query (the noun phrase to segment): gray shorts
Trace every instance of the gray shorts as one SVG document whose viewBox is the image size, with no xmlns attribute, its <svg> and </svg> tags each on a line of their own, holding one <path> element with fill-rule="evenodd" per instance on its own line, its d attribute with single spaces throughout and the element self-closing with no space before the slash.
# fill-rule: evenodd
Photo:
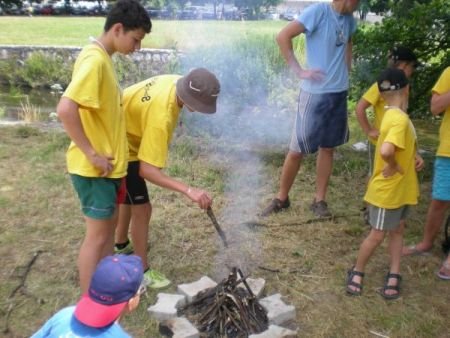
<svg viewBox="0 0 450 338">
<path fill-rule="evenodd" d="M 385 231 L 397 229 L 399 225 L 401 220 L 405 220 L 408 215 L 409 215 L 410 209 L 409 205 L 406 205 L 399 208 L 394 209 L 390 209 L 380 208 L 369 204 L 369 222 L 372 228 L 377 230 L 381 230 Z"/>
<path fill-rule="evenodd" d="M 347 117 L 347 91 L 336 93 L 312 94 L 301 90 L 299 95 L 297 112 L 289 148 L 290 151 L 306 154 L 311 154 L 317 152 L 319 147 L 328 148 L 334 148 L 347 142 L 349 137 Z"/>
</svg>

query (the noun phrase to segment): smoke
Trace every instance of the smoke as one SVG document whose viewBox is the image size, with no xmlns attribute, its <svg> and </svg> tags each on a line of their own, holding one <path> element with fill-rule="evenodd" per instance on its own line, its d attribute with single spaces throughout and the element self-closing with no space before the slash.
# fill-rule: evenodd
<svg viewBox="0 0 450 338">
<path fill-rule="evenodd" d="M 243 36 L 237 41 L 207 47 L 203 43 L 187 52 L 180 62 L 183 74 L 196 67 L 205 67 L 217 76 L 221 84 L 221 92 L 218 103 L 218 112 L 212 115 L 186 113 L 183 118 L 185 124 L 191 133 L 204 135 L 222 145 L 215 154 L 210 154 L 212 162 L 227 168 L 228 176 L 226 180 L 225 197 L 227 203 L 220 214 L 216 213 L 230 244 L 230 248 L 224 248 L 217 237 L 218 253 L 216 259 L 216 276 L 224 279 L 233 265 L 240 268 L 247 275 L 258 266 L 263 256 L 261 240 L 261 227 L 251 226 L 260 210 L 262 196 L 267 193 L 267 187 L 274 188 L 278 185 L 278 177 L 268 177 L 265 171 L 262 157 L 265 149 L 276 150 L 283 153 L 287 148 L 296 111 L 295 103 L 298 92 L 298 84 L 287 71 L 273 36 L 260 36 L 254 37 Z M 195 27 L 191 27 L 196 37 L 195 41 L 205 41 Z"/>
</svg>

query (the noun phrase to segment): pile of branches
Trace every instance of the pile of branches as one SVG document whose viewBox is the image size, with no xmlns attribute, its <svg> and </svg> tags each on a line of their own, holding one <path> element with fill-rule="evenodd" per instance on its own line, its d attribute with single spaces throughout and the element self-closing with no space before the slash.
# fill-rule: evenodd
<svg viewBox="0 0 450 338">
<path fill-rule="evenodd" d="M 233 268 L 228 277 L 225 279 L 214 288 L 208 289 L 200 293 L 195 297 L 191 303 L 179 309 L 179 315 L 185 315 L 191 322 L 195 324 L 202 336 L 215 338 L 219 337 L 238 338 L 248 337 L 251 334 L 258 334 L 268 329 L 268 321 L 267 312 L 260 304 L 248 285 L 240 269 Z M 237 287 L 242 283 L 245 287 Z"/>
</svg>

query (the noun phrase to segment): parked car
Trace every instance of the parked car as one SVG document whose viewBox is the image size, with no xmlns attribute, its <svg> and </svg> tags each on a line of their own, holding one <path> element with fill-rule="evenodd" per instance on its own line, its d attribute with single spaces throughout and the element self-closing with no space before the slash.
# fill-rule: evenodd
<svg viewBox="0 0 450 338">
<path fill-rule="evenodd" d="M 294 10 L 288 10 L 286 11 L 280 15 L 280 18 L 285 20 L 290 21 L 294 20 L 298 18 L 299 13 Z"/>
<path fill-rule="evenodd" d="M 193 6 L 189 7 L 185 7 L 180 13 L 179 11 L 178 19 L 183 20 L 191 20 L 200 19 L 201 17 L 201 15 L 199 11 L 196 7 L 191 7 Z"/>
<path fill-rule="evenodd" d="M 217 18 L 217 17 L 213 10 L 206 10 L 201 13 L 201 18 L 204 20 L 216 20 Z"/>
<path fill-rule="evenodd" d="M 3 9 L 4 13 L 7 15 L 21 15 L 25 14 L 26 11 L 25 10 L 22 6 L 19 6 L 15 4 L 9 4 L 7 3 Z"/>
</svg>

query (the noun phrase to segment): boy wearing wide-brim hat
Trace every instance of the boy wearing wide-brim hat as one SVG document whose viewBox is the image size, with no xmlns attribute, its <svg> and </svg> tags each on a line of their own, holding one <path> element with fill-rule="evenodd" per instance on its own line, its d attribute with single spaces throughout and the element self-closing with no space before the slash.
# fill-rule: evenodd
<svg viewBox="0 0 450 338">
<path fill-rule="evenodd" d="M 348 271 L 346 293 L 353 295 L 360 295 L 363 288 L 362 282 L 364 275 L 365 266 L 377 247 L 383 242 L 386 233 L 389 233 L 389 242 L 390 268 L 386 276 L 384 285 L 379 293 L 386 299 L 397 299 L 400 294 L 400 262 L 403 240 L 404 222 L 409 212 L 410 205 L 417 204 L 419 193 L 419 186 L 416 171 L 422 168 L 416 164 L 415 158 L 417 147 L 416 133 L 411 121 L 406 113 L 409 89 L 407 77 L 402 70 L 390 68 L 382 72 L 377 81 L 378 88 L 386 103 L 384 116 L 380 126 L 380 133 L 377 139 L 374 168 L 364 199 L 369 205 L 369 222 L 372 228 L 369 234 L 361 245 L 359 251 L 355 266 Z"/>
<path fill-rule="evenodd" d="M 88 292 L 82 296 L 76 305 L 62 309 L 53 316 L 31 338 L 52 337 L 130 337 L 121 327 L 118 321 L 125 313 L 133 311 L 139 304 L 141 285 L 143 277 L 142 263 L 140 257 L 133 255 L 116 255 L 107 256 L 100 261 L 92 277 Z"/>
<path fill-rule="evenodd" d="M 197 111 L 202 113 L 211 114 L 216 112 L 217 99 L 220 91 L 220 84 L 215 75 L 205 68 L 195 68 L 185 76 L 175 75 L 166 75 L 156 76 L 131 86 L 124 90 L 124 108 L 126 119 L 128 143 L 130 155 L 126 180 L 127 190 L 127 197 L 125 203 L 120 206 L 118 226 L 116 232 L 116 252 L 130 253 L 133 249 L 128 238 L 129 223 L 131 219 L 131 238 L 134 248 L 134 252 L 142 258 L 144 266 L 144 282 L 153 288 L 163 288 L 170 284 L 169 280 L 159 273 L 149 267 L 147 256 L 148 243 L 147 238 L 152 209 L 146 185 L 145 180 L 164 188 L 181 193 L 197 204 L 203 209 L 207 209 L 212 203 L 212 199 L 209 193 L 203 190 L 192 187 L 187 184 L 164 173 L 162 169 L 166 166 L 170 143 L 179 118 L 180 111 L 184 105 L 190 111 Z"/>
</svg>

